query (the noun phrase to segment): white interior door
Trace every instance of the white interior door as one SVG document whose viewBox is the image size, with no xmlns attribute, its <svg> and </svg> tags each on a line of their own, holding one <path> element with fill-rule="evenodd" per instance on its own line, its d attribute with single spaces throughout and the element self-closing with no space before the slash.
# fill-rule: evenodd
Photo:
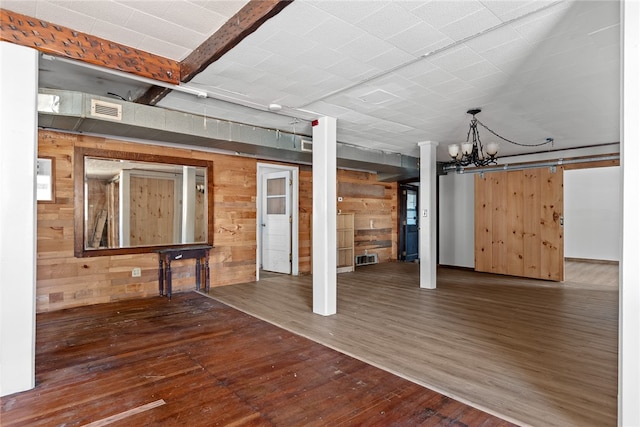
<svg viewBox="0 0 640 427">
<path fill-rule="evenodd" d="M 262 225 L 262 268 L 268 271 L 291 274 L 291 174 L 289 170 L 263 174 L 262 192 L 263 196 L 262 204 L 263 208 Z"/>
</svg>

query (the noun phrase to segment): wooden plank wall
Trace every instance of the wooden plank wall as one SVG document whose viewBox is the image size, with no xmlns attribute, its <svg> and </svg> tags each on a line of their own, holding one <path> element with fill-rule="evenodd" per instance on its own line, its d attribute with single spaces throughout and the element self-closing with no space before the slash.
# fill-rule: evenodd
<svg viewBox="0 0 640 427">
<path fill-rule="evenodd" d="M 475 182 L 475 269 L 479 271 L 558 281 L 564 280 L 563 230 L 560 221 L 563 214 L 563 177 L 562 168 L 558 167 L 555 173 L 546 168 L 485 173 L 484 176 L 476 175 Z"/>
<path fill-rule="evenodd" d="M 157 255 L 153 253 L 144 254 L 75 258 L 73 249 L 74 237 L 73 151 L 76 146 L 212 160 L 214 164 L 214 206 L 213 219 L 215 248 L 210 253 L 210 265 L 212 272 L 211 287 L 254 281 L 256 276 L 256 180 L 257 164 L 255 159 L 210 153 L 200 151 L 131 143 L 113 139 L 41 130 L 39 134 L 39 155 L 55 157 L 56 203 L 38 203 L 37 232 L 37 311 L 41 312 L 131 298 L 157 296 Z M 342 211 L 355 213 L 356 231 L 356 254 L 377 252 L 381 262 L 396 259 L 397 222 L 397 187 L 395 183 L 379 183 L 375 174 L 340 170 L 338 174 L 339 185 L 344 182 L 352 185 L 352 190 L 338 206 Z M 312 193 L 311 170 L 307 167 L 301 167 L 299 197 L 299 269 L 302 274 L 311 272 L 311 227 Z M 195 276 L 193 259 L 172 263 L 174 293 L 194 288 Z M 131 277 L 131 270 L 136 267 L 142 268 L 142 277 Z"/>
<path fill-rule="evenodd" d="M 397 183 L 378 182 L 376 174 L 347 170 L 338 170 L 337 177 L 338 182 L 337 195 L 343 198 L 337 205 L 338 210 L 343 213 L 354 213 L 355 233 L 355 255 L 378 253 L 379 262 L 395 261 L 397 257 L 397 240 L 398 232 L 397 217 L 398 213 Z"/>
<path fill-rule="evenodd" d="M 174 238 L 175 198 L 175 180 L 152 177 L 130 176 L 130 242 L 131 246 L 137 246 L 172 243 L 180 242 Z"/>
</svg>

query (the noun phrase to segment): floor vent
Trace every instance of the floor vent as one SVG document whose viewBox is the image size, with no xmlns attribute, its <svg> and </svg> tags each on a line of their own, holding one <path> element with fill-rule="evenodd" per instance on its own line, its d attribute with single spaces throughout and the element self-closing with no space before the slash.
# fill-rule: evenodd
<svg viewBox="0 0 640 427">
<path fill-rule="evenodd" d="M 378 263 L 378 253 L 373 253 L 375 254 L 356 255 L 355 260 L 355 266 L 360 266 L 374 264 Z"/>
<path fill-rule="evenodd" d="M 91 116 L 96 117 L 119 120 L 122 120 L 122 105 L 114 103 L 111 103 L 100 100 L 92 99 L 91 102 Z"/>
</svg>

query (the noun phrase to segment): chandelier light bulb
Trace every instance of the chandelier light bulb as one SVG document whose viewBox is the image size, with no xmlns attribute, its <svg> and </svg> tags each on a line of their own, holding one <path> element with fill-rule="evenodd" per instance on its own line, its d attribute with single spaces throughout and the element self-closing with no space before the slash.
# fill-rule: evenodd
<svg viewBox="0 0 640 427">
<path fill-rule="evenodd" d="M 465 142 L 461 144 L 461 146 L 463 155 L 470 155 L 473 149 L 473 144 L 470 142 Z"/>
<path fill-rule="evenodd" d="M 448 150 L 450 157 L 455 158 L 453 159 L 457 158 L 458 154 L 459 154 L 460 148 L 458 144 L 451 144 L 448 146 Z"/>
<path fill-rule="evenodd" d="M 499 149 L 499 144 L 495 142 L 492 141 L 488 143 L 486 147 L 486 152 L 489 156 L 493 157 L 496 156 Z"/>
</svg>

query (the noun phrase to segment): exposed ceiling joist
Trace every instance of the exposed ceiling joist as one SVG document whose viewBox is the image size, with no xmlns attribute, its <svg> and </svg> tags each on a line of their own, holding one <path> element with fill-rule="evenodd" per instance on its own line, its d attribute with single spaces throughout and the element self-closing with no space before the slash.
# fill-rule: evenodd
<svg viewBox="0 0 640 427">
<path fill-rule="evenodd" d="M 178 84 L 180 80 L 180 67 L 178 62 L 173 60 L 143 51 L 42 20 L 17 13 L 4 9 L 0 9 L 0 40 L 33 48 L 45 53 L 89 63 L 110 69 L 121 71 L 172 84 Z"/>
<path fill-rule="evenodd" d="M 188 82 L 199 73 L 225 54 L 272 17 L 276 15 L 294 0 L 250 0 L 247 4 L 180 63 L 180 82 L 184 83 Z M 154 106 L 172 90 L 164 87 L 153 86 L 135 102 Z"/>
</svg>

